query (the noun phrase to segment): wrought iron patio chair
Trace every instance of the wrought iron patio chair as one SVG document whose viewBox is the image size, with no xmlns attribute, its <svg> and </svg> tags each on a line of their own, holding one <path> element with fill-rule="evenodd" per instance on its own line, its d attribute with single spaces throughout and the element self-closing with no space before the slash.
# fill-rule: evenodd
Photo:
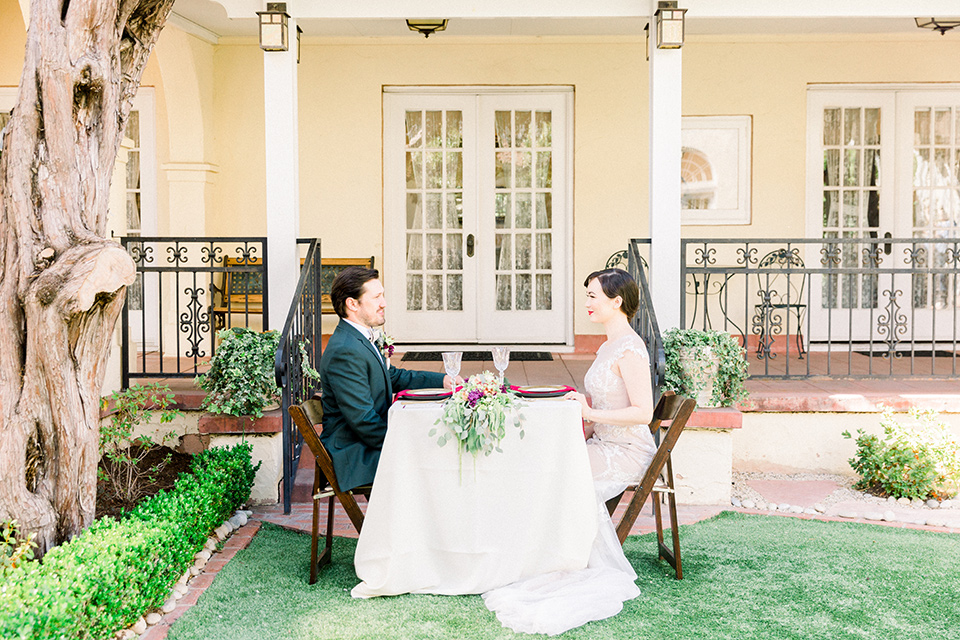
<svg viewBox="0 0 960 640">
<path fill-rule="evenodd" d="M 357 531 L 361 531 L 364 515 L 356 501 L 355 494 L 360 494 L 369 497 L 371 486 L 363 486 L 345 492 L 340 489 L 334 469 L 331 457 L 320 439 L 323 412 L 320 399 L 314 398 L 297 405 L 290 406 L 289 413 L 315 458 L 315 464 L 313 490 L 313 509 L 310 572 L 309 584 L 315 584 L 319 569 L 331 563 L 332 551 L 335 499 L 339 500 Z M 323 498 L 328 500 L 328 507 L 324 549 L 318 558 L 319 535 L 319 514 L 320 502 Z"/>
<path fill-rule="evenodd" d="M 657 532 L 659 557 L 664 559 L 674 568 L 677 580 L 683 579 L 679 533 L 671 455 L 676 443 L 696 405 L 694 400 L 677 395 L 671 391 L 665 391 L 658 403 L 649 427 L 655 435 L 662 427 L 666 429 L 651 463 L 640 482 L 627 488 L 625 492 L 607 501 L 606 506 L 612 517 L 624 493 L 632 491 L 632 496 L 621 519 L 614 524 L 621 546 L 627 537 L 648 497 L 653 493 L 666 498 L 670 519 L 672 538 L 672 549 L 665 544 L 660 500 L 655 496 L 653 500 L 654 516 Z M 670 426 L 663 427 L 668 421 Z"/>
<path fill-rule="evenodd" d="M 802 321 L 807 308 L 804 298 L 807 284 L 803 261 L 796 249 L 779 248 L 766 254 L 757 265 L 757 272 L 758 292 L 761 302 L 756 304 L 752 321 L 753 332 L 759 336 L 756 353 L 758 358 L 768 355 L 775 335 L 783 331 L 783 322 L 777 312 L 781 311 L 787 314 L 787 331 L 790 327 L 789 319 L 791 314 L 796 317 L 796 339 L 798 356 L 801 360 L 805 354 Z M 790 272 L 797 269 L 801 272 Z"/>
</svg>

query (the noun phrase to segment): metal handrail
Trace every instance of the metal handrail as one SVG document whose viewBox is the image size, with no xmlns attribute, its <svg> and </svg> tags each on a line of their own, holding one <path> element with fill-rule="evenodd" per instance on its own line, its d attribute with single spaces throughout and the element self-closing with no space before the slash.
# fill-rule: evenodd
<svg viewBox="0 0 960 640">
<path fill-rule="evenodd" d="M 319 383 L 304 375 L 303 356 L 305 352 L 313 368 L 318 366 L 321 353 L 321 300 L 320 243 L 318 239 L 304 239 L 297 242 L 308 246 L 292 301 L 281 332 L 280 342 L 276 353 L 274 370 L 276 382 L 281 391 L 284 513 L 289 515 L 291 508 L 291 497 L 304 439 L 294 430 L 289 408 L 306 400 L 320 390 Z"/>
<path fill-rule="evenodd" d="M 644 341 L 647 347 L 651 364 L 651 383 L 654 393 L 654 405 L 659 399 L 665 376 L 665 355 L 662 336 L 660 331 L 646 274 L 645 262 L 640 253 L 639 246 L 645 244 L 650 244 L 650 239 L 631 239 L 627 255 L 628 261 L 628 271 L 638 284 L 640 297 L 640 305 L 637 313 L 631 321 L 631 325 Z"/>
</svg>

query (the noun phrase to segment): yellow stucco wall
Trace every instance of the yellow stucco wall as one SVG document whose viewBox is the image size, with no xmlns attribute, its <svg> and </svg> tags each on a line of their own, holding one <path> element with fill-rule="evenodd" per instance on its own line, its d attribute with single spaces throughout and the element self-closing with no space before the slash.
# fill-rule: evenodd
<svg viewBox="0 0 960 640">
<path fill-rule="evenodd" d="M 304 39 L 300 76 L 301 236 L 321 236 L 326 256 L 375 255 L 382 265 L 382 86 L 387 85 L 559 85 L 574 86 L 574 281 L 596 268 L 630 236 L 647 236 L 647 72 L 642 38 L 425 39 L 412 37 L 392 39 Z M 683 110 L 685 115 L 750 115 L 752 119 L 752 224 L 744 226 L 686 226 L 685 237 L 804 236 L 806 89 L 811 83 L 921 83 L 960 82 L 960 39 L 925 33 L 890 36 L 811 36 L 690 37 L 684 49 Z M 144 76 L 143 85 L 156 87 L 159 227 L 161 234 L 262 235 L 266 233 L 262 53 L 254 41 L 224 39 L 214 46 L 168 25 Z M 0 0 L 0 87 L 18 83 L 25 35 L 16 0 Z M 574 286 L 575 334 L 595 333 L 597 329 L 580 311 L 581 287 Z M 185 162 L 204 175 L 204 180 L 185 181 Z"/>
</svg>

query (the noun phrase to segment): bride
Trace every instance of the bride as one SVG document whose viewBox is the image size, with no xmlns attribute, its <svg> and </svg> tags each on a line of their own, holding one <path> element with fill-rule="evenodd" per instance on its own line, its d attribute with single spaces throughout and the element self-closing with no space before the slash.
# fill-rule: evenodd
<svg viewBox="0 0 960 640">
<path fill-rule="evenodd" d="M 584 385 L 592 400 L 592 407 L 583 393 L 572 392 L 565 397 L 581 402 L 591 466 L 598 495 L 604 501 L 619 495 L 627 485 L 637 482 L 645 472 L 656 452 L 656 446 L 648 426 L 653 414 L 653 399 L 648 351 L 644 342 L 628 323 L 639 308 L 639 292 L 637 284 L 625 270 L 608 269 L 592 273 L 586 278 L 587 310 L 591 321 L 604 325 L 607 339 L 598 350 L 596 359 L 585 376 Z"/>
<path fill-rule="evenodd" d="M 583 380 L 593 404 L 582 393 L 572 392 L 564 397 L 581 402 L 598 506 L 598 532 L 593 544 L 587 568 L 577 571 L 546 574 L 487 592 L 483 596 L 486 606 L 496 613 L 501 623 L 515 631 L 555 635 L 592 621 L 608 618 L 620 612 L 624 601 L 635 598 L 640 592 L 635 583 L 637 575 L 624 555 L 605 505 L 606 500 L 618 495 L 629 485 L 639 481 L 653 458 L 656 448 L 648 427 L 653 411 L 649 360 L 644 341 L 632 330 L 629 321 L 639 308 L 639 292 L 637 284 L 627 272 L 619 269 L 608 269 L 591 273 L 584 282 L 587 294 L 586 308 L 591 320 L 604 326 L 607 338 Z"/>
</svg>

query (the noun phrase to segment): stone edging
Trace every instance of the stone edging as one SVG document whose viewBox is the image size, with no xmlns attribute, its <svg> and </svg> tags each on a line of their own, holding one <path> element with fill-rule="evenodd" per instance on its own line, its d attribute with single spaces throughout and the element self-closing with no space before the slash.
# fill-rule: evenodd
<svg viewBox="0 0 960 640">
<path fill-rule="evenodd" d="M 194 555 L 195 562 L 180 578 L 174 586 L 168 598 L 158 610 L 147 613 L 131 626 L 116 633 L 114 637 L 120 640 L 164 640 L 171 625 L 197 602 L 200 596 L 213 581 L 216 575 L 237 552 L 247 547 L 260 526 L 260 521 L 247 519 L 253 514 L 248 510 L 238 510 L 233 516 L 217 527 L 199 552 Z M 216 552 L 216 547 L 220 542 L 224 542 L 223 548 Z"/>
<path fill-rule="evenodd" d="M 915 507 L 915 512 L 907 515 L 898 514 L 891 510 L 882 511 L 871 509 L 869 504 L 863 504 L 868 510 L 862 512 L 852 509 L 841 509 L 833 516 L 828 516 L 824 505 L 816 504 L 811 508 L 781 503 L 756 504 L 753 500 L 732 498 L 731 503 L 733 507 L 755 513 L 772 513 L 777 512 L 785 514 L 814 516 L 820 518 L 843 520 L 861 520 L 877 522 L 897 523 L 917 527 L 945 528 L 953 531 L 960 530 L 960 514 L 952 514 L 945 516 L 934 514 L 928 517 L 916 508 L 922 506 L 933 508 L 941 507 L 940 503 L 935 507 L 921 503 L 917 505 L 908 502 L 893 501 L 902 506 L 909 505 Z M 949 500 L 944 502 L 944 509 L 952 506 Z"/>
</svg>

